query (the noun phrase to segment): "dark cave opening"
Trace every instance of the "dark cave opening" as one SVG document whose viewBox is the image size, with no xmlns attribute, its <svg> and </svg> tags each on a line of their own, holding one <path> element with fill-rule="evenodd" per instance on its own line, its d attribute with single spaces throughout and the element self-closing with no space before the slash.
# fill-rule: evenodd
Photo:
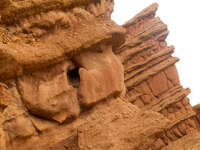
<svg viewBox="0 0 200 150">
<path fill-rule="evenodd" d="M 67 75 L 70 86 L 71 84 L 74 88 L 78 88 L 80 84 L 80 78 L 79 71 L 79 67 L 75 67 L 74 69 L 68 71 Z"/>
</svg>

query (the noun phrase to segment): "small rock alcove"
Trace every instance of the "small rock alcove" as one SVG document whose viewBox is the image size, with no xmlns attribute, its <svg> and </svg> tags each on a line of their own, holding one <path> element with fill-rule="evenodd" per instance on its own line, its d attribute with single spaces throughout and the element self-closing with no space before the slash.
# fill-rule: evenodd
<svg viewBox="0 0 200 150">
<path fill-rule="evenodd" d="M 79 71 L 79 67 L 76 67 L 72 69 L 67 72 L 67 76 L 70 86 L 71 84 L 74 88 L 78 88 L 80 84 L 80 78 Z"/>
</svg>

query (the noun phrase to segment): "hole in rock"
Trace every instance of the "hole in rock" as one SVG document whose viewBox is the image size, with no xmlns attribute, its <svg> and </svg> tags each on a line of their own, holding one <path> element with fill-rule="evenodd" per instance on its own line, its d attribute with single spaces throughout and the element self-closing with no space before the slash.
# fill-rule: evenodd
<svg viewBox="0 0 200 150">
<path fill-rule="evenodd" d="M 79 67 L 75 67 L 74 69 L 68 71 L 67 75 L 70 86 L 71 84 L 74 88 L 78 88 L 80 84 L 80 78 L 79 71 Z"/>
</svg>

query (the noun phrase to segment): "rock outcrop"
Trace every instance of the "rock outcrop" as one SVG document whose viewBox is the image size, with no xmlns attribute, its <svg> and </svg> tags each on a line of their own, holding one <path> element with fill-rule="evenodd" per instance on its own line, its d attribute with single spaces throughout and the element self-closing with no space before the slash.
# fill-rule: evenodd
<svg viewBox="0 0 200 150">
<path fill-rule="evenodd" d="M 167 27 L 155 14 L 159 4 L 152 4 L 122 26 L 117 25 L 110 18 L 113 8 L 114 0 L 19 0 L 1 0 L 0 5 L 0 149 L 27 150 L 159 150 L 172 149 L 184 142 L 184 148 L 193 149 L 198 147 L 199 143 L 200 112 L 198 106 L 192 108 L 187 97 L 191 90 L 182 88 L 175 65 L 179 59 L 171 56 L 174 50 L 174 46 L 167 46 L 165 40 L 168 34 Z"/>
<path fill-rule="evenodd" d="M 161 21 L 159 17 L 154 17 L 158 6 L 157 4 L 152 4 L 151 6 L 145 9 L 133 18 L 123 25 L 127 30 L 126 38 L 126 42 L 122 46 L 115 50 L 116 53 L 120 58 L 124 66 L 125 72 L 125 83 L 127 90 L 126 99 L 143 110 L 152 110 L 162 114 L 171 121 L 170 125 L 166 129 L 163 134 L 159 136 L 159 145 L 156 141 L 154 146 L 151 147 L 154 149 L 159 149 L 184 136 L 189 134 L 194 131 L 198 131 L 199 127 L 199 123 L 197 120 L 195 111 L 193 111 L 192 107 L 189 103 L 187 96 L 190 92 L 190 89 L 183 89 L 180 83 L 178 75 L 175 64 L 179 59 L 170 55 L 174 52 L 174 46 L 167 46 L 165 40 L 168 34 L 168 30 L 166 25 Z"/>
</svg>

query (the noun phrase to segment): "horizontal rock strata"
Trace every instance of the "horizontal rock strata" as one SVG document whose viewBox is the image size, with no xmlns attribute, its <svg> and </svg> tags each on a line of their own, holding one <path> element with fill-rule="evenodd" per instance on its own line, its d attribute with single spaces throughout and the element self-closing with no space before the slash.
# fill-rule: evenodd
<svg viewBox="0 0 200 150">
<path fill-rule="evenodd" d="M 181 86 L 175 64 L 180 60 L 172 55 L 175 48 L 166 44 L 165 40 L 168 34 L 167 25 L 162 22 L 159 17 L 154 17 L 158 8 L 158 4 L 152 4 L 122 26 L 115 24 L 110 18 L 113 8 L 114 0 L 0 0 L 0 149 L 27 150 L 163 150 L 174 149 L 184 143 L 184 148 L 191 148 L 190 144 L 195 141 L 194 147 L 198 147 L 200 122 L 199 106 L 192 107 L 187 96 L 191 93 L 190 89 L 185 89 Z"/>
<path fill-rule="evenodd" d="M 189 103 L 189 99 L 187 97 L 188 94 L 190 94 L 190 89 L 183 89 L 180 83 L 176 69 L 175 64 L 179 59 L 175 57 L 171 56 L 174 51 L 174 46 L 167 46 L 165 40 L 168 34 L 168 30 L 166 25 L 157 17 L 155 15 L 158 6 L 157 4 L 153 4 L 145 9 L 133 18 L 123 25 L 127 29 L 126 41 L 121 47 L 115 50 L 115 52 L 120 58 L 124 66 L 125 72 L 125 84 L 127 88 L 127 92 L 126 97 L 129 101 L 143 110 L 151 110 L 158 112 L 162 114 L 171 121 L 170 125 L 167 127 L 163 133 L 159 135 L 157 141 L 152 145 L 150 149 L 160 149 L 164 147 L 174 141 L 186 135 L 191 134 L 193 130 L 197 130 L 199 127 L 196 117 L 196 114 Z"/>
</svg>

